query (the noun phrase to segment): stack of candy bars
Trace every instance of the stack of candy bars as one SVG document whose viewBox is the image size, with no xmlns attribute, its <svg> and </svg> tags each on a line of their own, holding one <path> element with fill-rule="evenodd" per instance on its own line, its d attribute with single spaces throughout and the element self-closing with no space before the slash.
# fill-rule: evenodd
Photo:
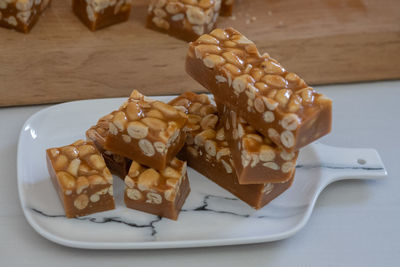
<svg viewBox="0 0 400 267">
<path fill-rule="evenodd" d="M 176 220 L 190 190 L 187 174 L 187 164 L 255 209 L 260 209 L 290 187 L 293 182 L 299 149 L 330 132 L 332 101 L 308 86 L 298 75 L 287 71 L 275 60 L 259 53 L 254 43 L 234 29 L 230 28 L 225 30 L 217 29 L 200 37 L 190 45 L 186 62 L 186 71 L 214 95 L 215 105 L 207 95 L 187 92 L 171 100 L 168 104 L 150 99 L 135 90 L 120 108 L 101 118 L 86 133 L 87 141 L 80 140 L 68 146 L 47 149 L 48 168 L 54 184 L 64 205 L 67 217 L 74 217 L 114 208 L 112 180 L 111 172 L 125 181 L 124 201 L 127 207 Z"/>
<path fill-rule="evenodd" d="M 186 144 L 178 157 L 187 160 L 188 165 L 254 208 L 259 209 L 275 198 L 284 191 L 292 184 L 294 173 L 294 167 L 285 172 L 281 170 L 272 170 L 262 164 L 278 164 L 284 161 L 292 166 L 297 158 L 297 153 L 290 159 L 282 160 L 281 155 L 271 156 L 278 151 L 270 143 L 255 132 L 252 127 L 234 118 L 238 124 L 246 125 L 241 138 L 246 141 L 241 142 L 237 140 L 230 142 L 233 125 L 227 129 L 225 125 L 230 124 L 229 119 L 217 113 L 217 108 L 209 99 L 207 95 L 198 95 L 190 92 L 186 92 L 169 103 L 184 111 L 188 114 L 188 122 L 185 128 L 187 135 Z M 237 168 L 236 157 L 238 153 L 240 163 L 241 154 L 239 150 L 232 147 L 237 144 L 246 144 L 241 149 L 252 156 L 253 161 L 245 167 Z M 277 175 L 283 178 L 277 182 Z"/>
<path fill-rule="evenodd" d="M 175 157 L 182 148 L 186 139 L 186 133 L 183 129 L 187 121 L 187 114 L 163 102 L 151 100 L 134 89 L 128 100 L 118 109 L 103 117 L 86 132 L 87 142 L 80 140 L 69 146 L 58 148 L 51 148 L 47 150 L 48 168 L 53 182 L 61 198 L 67 217 L 74 217 L 86 215 L 96 212 L 113 209 L 114 205 L 112 185 L 112 172 L 124 180 L 126 187 L 124 193 L 124 199 L 127 207 L 176 220 L 181 209 L 190 191 L 186 163 Z"/>
<path fill-rule="evenodd" d="M 186 160 L 190 166 L 256 209 L 260 208 L 289 188 L 293 181 L 297 157 L 301 148 L 330 132 L 332 117 L 332 101 L 311 88 L 296 74 L 289 72 L 267 54 L 260 54 L 255 44 L 236 30 L 230 28 L 226 29 L 215 29 L 209 34 L 204 34 L 190 44 L 186 60 L 186 72 L 215 96 L 216 107 L 212 105 L 205 95 L 198 96 L 188 92 L 169 103 L 177 106 L 188 114 L 187 139 L 185 147 L 180 156 Z"/>
</svg>

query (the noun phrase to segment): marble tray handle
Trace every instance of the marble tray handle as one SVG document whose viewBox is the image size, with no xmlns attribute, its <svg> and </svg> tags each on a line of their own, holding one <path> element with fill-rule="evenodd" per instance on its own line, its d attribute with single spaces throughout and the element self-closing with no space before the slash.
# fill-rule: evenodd
<svg viewBox="0 0 400 267">
<path fill-rule="evenodd" d="M 320 177 L 325 186 L 335 181 L 353 179 L 380 179 L 387 176 L 387 172 L 381 159 L 378 153 L 375 149 L 365 148 L 348 148 L 328 146 L 317 142 L 313 147 L 313 151 L 309 153 L 310 156 L 304 159 L 300 158 L 297 167 L 300 169 L 306 165 L 308 168 L 319 167 L 323 173 Z M 319 166 L 316 166 L 316 162 L 319 162 Z"/>
</svg>

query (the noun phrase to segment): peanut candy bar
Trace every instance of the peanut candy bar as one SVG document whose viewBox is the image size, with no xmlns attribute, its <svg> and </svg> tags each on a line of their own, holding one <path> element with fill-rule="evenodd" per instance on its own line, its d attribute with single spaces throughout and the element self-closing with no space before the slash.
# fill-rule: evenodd
<svg viewBox="0 0 400 267">
<path fill-rule="evenodd" d="M 209 34 L 203 35 L 190 45 L 186 61 L 186 71 L 197 81 L 214 94 L 215 100 L 233 110 L 264 136 L 268 136 L 272 141 L 289 152 L 295 151 L 330 132 L 332 119 L 331 111 L 332 101 L 310 87 L 297 75 L 287 71 L 275 60 L 271 58 L 268 54 L 260 55 L 254 43 L 232 28 L 225 29 L 216 29 Z"/>
<path fill-rule="evenodd" d="M 126 21 L 129 19 L 131 8 L 131 4 L 132 0 L 72 0 L 72 7 L 73 11 L 76 15 L 91 31 L 95 31 L 108 26 Z"/>
<path fill-rule="evenodd" d="M 113 178 L 104 161 L 101 155 L 92 142 L 79 140 L 74 143 L 67 146 L 56 148 L 51 148 L 46 150 L 48 169 L 53 183 L 58 193 L 64 207 L 67 218 L 77 217 L 103 211 L 110 210 L 115 208 L 113 194 Z"/>
<path fill-rule="evenodd" d="M 184 129 L 187 131 L 187 138 L 185 146 L 178 156 L 180 159 L 187 160 L 188 165 L 251 206 L 257 210 L 267 204 L 287 189 L 292 183 L 294 175 L 294 169 L 291 174 L 291 178 L 284 182 L 278 183 L 267 183 L 251 184 L 242 185 L 238 183 L 238 177 L 236 174 L 235 167 L 230 148 L 225 138 L 225 130 L 219 122 L 215 106 L 211 104 L 207 95 L 199 95 L 189 92 L 187 92 L 168 103 L 179 109 L 185 109 L 188 113 L 188 122 Z M 263 177 L 265 173 L 259 174 Z"/>
<path fill-rule="evenodd" d="M 133 161 L 127 176 L 125 178 L 125 185 L 126 185 L 124 197 L 125 203 L 127 207 L 175 220 L 177 220 L 180 211 L 190 191 L 189 180 L 188 182 L 186 163 L 175 158 L 168 164 L 166 168 L 159 172 L 157 170 L 143 166 L 135 161 Z"/>
<path fill-rule="evenodd" d="M 50 4 L 51 0 L 0 0 L 0 27 L 4 27 L 6 28 L 13 29 L 20 32 L 27 33 L 29 32 L 38 20 L 41 14 Z"/>
<path fill-rule="evenodd" d="M 155 101 L 143 96 L 138 91 L 134 90 L 129 98 L 119 110 L 112 112 L 109 116 L 109 133 L 104 144 L 105 149 L 133 160 L 139 163 L 161 171 L 166 168 L 167 163 L 171 161 L 183 146 L 186 138 L 183 128 L 187 120 L 187 116 L 184 112 L 180 111 L 169 105 L 159 101 Z"/>
<path fill-rule="evenodd" d="M 213 168 L 219 164 L 229 174 L 234 173 L 233 162 L 231 156 L 231 152 L 229 148 L 228 143 L 225 138 L 225 134 L 223 126 L 218 128 L 219 120 L 216 106 L 211 103 L 209 97 L 204 94 L 196 94 L 192 92 L 186 92 L 169 102 L 169 104 L 180 110 L 185 111 L 188 115 L 188 120 L 185 129 L 187 136 L 185 146 L 182 152 L 180 155 L 192 154 L 193 156 L 200 157 L 204 157 L 205 161 L 211 163 Z"/>
<path fill-rule="evenodd" d="M 248 204 L 250 206 L 256 209 L 260 209 L 276 198 L 289 188 L 293 182 L 294 170 L 291 174 L 291 177 L 288 181 L 280 183 L 249 184 L 243 185 L 238 183 L 237 177 L 235 171 L 228 165 L 224 163 L 231 160 L 229 156 L 224 156 L 219 162 L 208 159 L 204 146 L 200 147 L 192 145 L 185 145 L 183 150 L 180 152 L 179 157 L 183 159 L 187 160 L 189 166 L 237 197 Z M 224 147 L 229 150 L 228 146 Z"/>
<path fill-rule="evenodd" d="M 230 110 L 225 106 L 217 104 L 221 120 L 221 124 L 225 130 L 225 136 L 231 150 L 237 176 L 239 184 L 253 184 L 271 182 L 275 183 L 284 182 L 291 179 L 294 168 L 295 169 L 298 152 L 288 152 L 271 142 L 269 138 L 261 135 L 241 117 L 239 117 L 235 111 Z"/>
<path fill-rule="evenodd" d="M 199 36 L 212 30 L 219 15 L 221 4 L 221 0 L 152 0 L 149 5 L 147 21 L 147 27 L 158 31 L 163 32 L 180 39 L 188 41 L 192 41 L 198 38 Z"/>
<path fill-rule="evenodd" d="M 98 150 L 102 155 L 105 161 L 106 165 L 112 173 L 116 175 L 122 179 L 124 179 L 128 172 L 129 168 L 131 164 L 131 160 L 120 155 L 104 149 L 105 140 L 109 131 L 108 131 L 110 120 L 113 116 L 108 115 L 99 119 L 98 123 L 90 128 L 90 129 L 86 131 L 86 135 L 87 139 L 93 142 Z"/>
<path fill-rule="evenodd" d="M 222 2 L 220 14 L 222 16 L 231 16 L 232 14 L 234 2 L 234 0 L 222 0 Z"/>
</svg>

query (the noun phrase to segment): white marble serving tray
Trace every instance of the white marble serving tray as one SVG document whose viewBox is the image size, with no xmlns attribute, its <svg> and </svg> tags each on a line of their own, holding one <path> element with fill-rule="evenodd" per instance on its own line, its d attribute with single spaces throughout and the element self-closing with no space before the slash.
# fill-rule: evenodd
<svg viewBox="0 0 400 267">
<path fill-rule="evenodd" d="M 125 99 L 101 99 L 72 102 L 53 106 L 37 113 L 27 120 L 21 131 L 18 148 L 18 183 L 20 200 L 26 218 L 32 227 L 45 238 L 65 246 L 96 249 L 143 249 L 214 246 L 256 243 L 284 239 L 294 234 L 304 226 L 309 218 L 319 194 L 326 186 L 335 181 L 346 179 L 374 179 L 386 177 L 386 171 L 376 151 L 372 149 L 357 149 L 339 148 L 318 144 L 313 144 L 301 150 L 294 183 L 290 189 L 262 209 L 257 211 L 251 208 L 192 169 L 188 170 L 192 190 L 181 211 L 178 222 L 126 208 L 123 203 L 123 183 L 118 177 L 114 178 L 116 209 L 109 211 L 74 219 L 65 218 L 63 208 L 50 180 L 45 161 L 45 148 L 67 145 L 84 136 L 85 131 L 92 125 L 96 123 L 98 118 L 119 107 Z M 157 99 L 167 101 L 173 98 L 165 96 Z"/>
</svg>

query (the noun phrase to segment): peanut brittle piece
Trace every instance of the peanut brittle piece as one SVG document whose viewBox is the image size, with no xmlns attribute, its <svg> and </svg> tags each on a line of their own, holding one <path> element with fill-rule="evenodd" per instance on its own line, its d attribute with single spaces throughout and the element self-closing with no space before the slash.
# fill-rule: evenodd
<svg viewBox="0 0 400 267">
<path fill-rule="evenodd" d="M 95 31 L 112 25 L 126 21 L 129 19 L 131 8 L 131 4 L 132 0 L 72 0 L 72 9 L 75 14 L 91 31 Z"/>
<path fill-rule="evenodd" d="M 167 165 L 175 156 L 183 146 L 186 138 L 183 128 L 187 120 L 186 114 L 165 103 L 159 101 L 155 101 L 146 97 L 134 90 L 129 98 L 119 110 L 115 111 L 110 114 L 108 129 L 109 133 L 104 144 L 105 149 L 128 158 L 146 166 L 159 170 L 165 169 Z"/>
<path fill-rule="evenodd" d="M 16 30 L 17 31 L 25 33 L 29 33 L 38 20 L 40 16 L 44 11 L 50 4 L 52 0 L 0 0 L 0 27 L 3 27 Z"/>
<path fill-rule="evenodd" d="M 271 182 L 284 182 L 291 179 L 293 171 L 296 165 L 296 162 L 299 152 L 288 152 L 273 143 L 268 137 L 264 137 L 259 133 L 234 111 L 230 110 L 225 106 L 217 104 L 220 112 L 221 125 L 225 130 L 225 136 L 231 150 L 237 176 L 239 184 L 253 184 Z"/>
<path fill-rule="evenodd" d="M 186 72 L 213 94 L 217 102 L 225 105 L 247 121 L 252 127 L 265 136 L 269 137 L 272 141 L 289 152 L 296 151 L 331 131 L 332 113 L 332 101 L 309 86 L 297 75 L 288 71 L 267 54 L 261 55 L 255 44 L 240 33 L 232 28 L 226 29 L 215 29 L 209 34 L 203 35 L 190 45 L 186 61 Z"/>
<path fill-rule="evenodd" d="M 221 6 L 221 0 L 151 0 L 148 8 L 147 27 L 154 30 L 162 32 L 183 40 L 189 41 L 193 41 L 203 34 L 209 32 L 213 29 L 219 14 Z"/>
<path fill-rule="evenodd" d="M 113 194 L 113 178 L 100 153 L 92 142 L 79 140 L 74 143 L 67 146 L 56 148 L 51 148 L 46 150 L 47 160 L 47 164 L 51 179 L 58 193 L 65 210 L 66 216 L 70 218 L 82 216 L 94 213 L 113 209 L 115 208 Z"/>
<path fill-rule="evenodd" d="M 134 161 L 133 161 L 125 180 L 126 189 L 125 190 L 124 200 L 127 207 L 175 220 L 177 220 L 180 211 L 190 191 L 189 180 L 188 182 L 186 163 L 175 158 L 170 161 L 167 167 L 161 171 L 146 167 Z"/>
</svg>

